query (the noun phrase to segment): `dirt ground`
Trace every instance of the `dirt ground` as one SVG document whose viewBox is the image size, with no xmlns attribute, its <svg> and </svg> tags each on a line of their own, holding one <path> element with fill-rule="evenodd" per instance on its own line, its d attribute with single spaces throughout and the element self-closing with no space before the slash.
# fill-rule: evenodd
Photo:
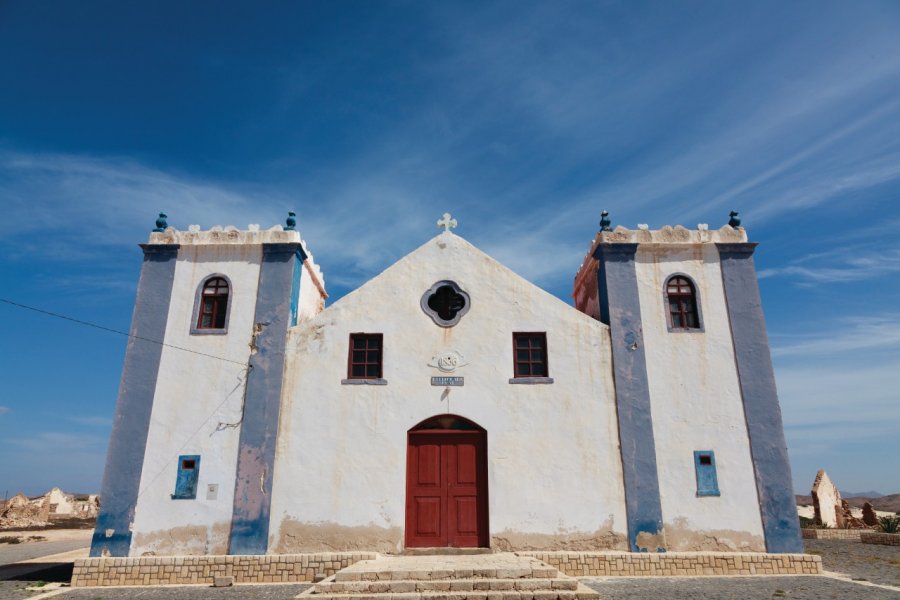
<svg viewBox="0 0 900 600">
<path fill-rule="evenodd" d="M 11 537 L 18 538 L 21 543 L 50 542 L 84 540 L 89 543 L 93 533 L 93 529 L 78 529 L 46 528 L 42 529 L 38 528 L 27 528 L 21 529 L 0 530 L 0 539 Z"/>
<path fill-rule="evenodd" d="M 96 524 L 96 519 L 92 518 L 91 519 L 68 517 L 52 517 L 48 525 L 23 527 L 10 529 L 0 528 L 0 538 L 10 534 L 9 532 L 29 532 L 63 530 L 93 530 Z"/>
</svg>

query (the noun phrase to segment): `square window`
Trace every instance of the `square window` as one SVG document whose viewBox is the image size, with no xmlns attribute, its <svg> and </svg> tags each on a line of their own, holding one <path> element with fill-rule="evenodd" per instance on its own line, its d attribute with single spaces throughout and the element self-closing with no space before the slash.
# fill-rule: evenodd
<svg viewBox="0 0 900 600">
<path fill-rule="evenodd" d="M 171 496 L 172 499 L 195 499 L 199 475 L 199 469 L 200 455 L 179 456 L 177 473 L 175 491 Z"/>
<path fill-rule="evenodd" d="M 548 372 L 547 347 L 546 336 L 545 332 L 534 332 L 522 333 L 513 333 L 514 351 L 514 377 L 546 377 Z"/>
<path fill-rule="evenodd" d="M 382 379 L 383 349 L 383 334 L 353 333 L 350 337 L 350 348 L 348 364 L 348 379 Z"/>
<path fill-rule="evenodd" d="M 694 457 L 697 488 L 697 496 L 720 496 L 720 492 L 718 488 L 715 455 L 713 451 L 709 450 L 703 451 L 694 451 Z"/>
</svg>

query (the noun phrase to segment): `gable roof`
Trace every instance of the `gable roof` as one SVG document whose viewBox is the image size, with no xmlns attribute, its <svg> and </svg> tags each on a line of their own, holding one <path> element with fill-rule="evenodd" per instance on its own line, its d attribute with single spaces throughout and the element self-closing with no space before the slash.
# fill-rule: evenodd
<svg viewBox="0 0 900 600">
<path fill-rule="evenodd" d="M 449 231 L 441 233 L 423 244 L 362 285 L 327 307 L 320 313 L 323 317 L 348 305 L 363 301 L 371 300 L 370 296 L 376 296 L 386 299 L 396 295 L 413 294 L 417 305 L 422 295 L 435 281 L 450 280 L 455 282 L 472 295 L 472 303 L 476 304 L 483 300 L 485 288 L 489 288 L 495 298 L 508 297 L 511 302 L 520 303 L 526 300 L 535 305 L 536 310 L 565 312 L 603 328 L 608 327 L 519 275 L 463 238 Z"/>
</svg>

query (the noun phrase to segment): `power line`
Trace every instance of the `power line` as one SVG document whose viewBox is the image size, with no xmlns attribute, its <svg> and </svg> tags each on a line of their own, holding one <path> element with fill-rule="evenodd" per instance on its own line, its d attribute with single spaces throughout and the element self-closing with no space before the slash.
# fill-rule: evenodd
<svg viewBox="0 0 900 600">
<path fill-rule="evenodd" d="M 57 313 L 41 309 L 2 298 L 0 298 L 0 302 L 46 315 L 105 331 L 113 333 L 138 340 L 144 341 L 175 349 L 226 362 L 243 366 L 248 366 L 247 363 L 240 362 L 218 356 L 205 353 L 174 345 L 165 343 L 161 341 L 134 335 L 129 333 Z"/>
</svg>

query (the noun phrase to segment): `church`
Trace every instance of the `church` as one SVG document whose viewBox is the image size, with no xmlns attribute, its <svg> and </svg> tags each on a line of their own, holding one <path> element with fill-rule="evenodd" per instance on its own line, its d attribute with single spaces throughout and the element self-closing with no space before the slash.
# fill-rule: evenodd
<svg viewBox="0 0 900 600">
<path fill-rule="evenodd" d="M 102 505 L 92 543 L 91 556 L 254 555 L 360 550 L 396 554 L 415 548 L 661 552 L 698 551 L 802 553 L 784 434 L 753 259 L 754 248 L 735 213 L 724 227 L 611 228 L 607 213 L 575 277 L 571 306 L 519 276 L 452 231 L 457 223 L 447 215 L 437 222 L 441 232 L 354 291 L 326 307 L 325 281 L 291 214 L 285 226 L 175 230 L 162 214 L 145 245 L 102 488 Z"/>
</svg>

